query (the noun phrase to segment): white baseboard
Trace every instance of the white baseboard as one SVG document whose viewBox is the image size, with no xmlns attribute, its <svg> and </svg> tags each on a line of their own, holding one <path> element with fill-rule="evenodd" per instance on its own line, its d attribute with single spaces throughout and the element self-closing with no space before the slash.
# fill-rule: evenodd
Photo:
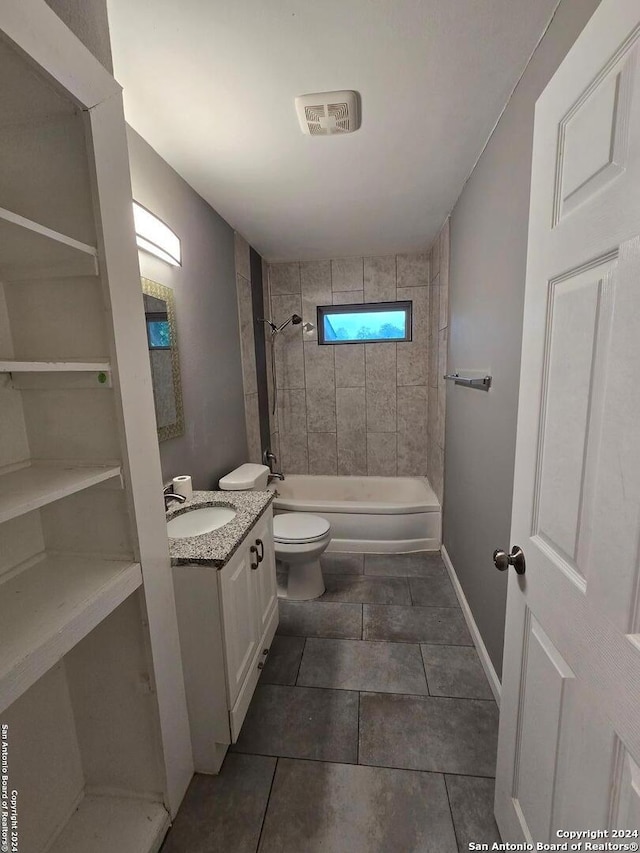
<svg viewBox="0 0 640 853">
<path fill-rule="evenodd" d="M 501 692 L 501 684 L 484 643 L 473 615 L 448 553 L 443 545 L 441 551 L 443 560 L 447 569 L 476 649 L 498 706 L 500 708 Z"/>
</svg>

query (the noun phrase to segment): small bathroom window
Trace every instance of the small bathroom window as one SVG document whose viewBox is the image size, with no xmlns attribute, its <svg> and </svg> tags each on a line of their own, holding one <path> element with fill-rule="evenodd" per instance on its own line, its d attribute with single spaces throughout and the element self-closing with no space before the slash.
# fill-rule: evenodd
<svg viewBox="0 0 640 853">
<path fill-rule="evenodd" d="M 400 341 L 410 341 L 412 337 L 412 301 L 396 301 L 390 302 L 328 306 L 317 306 L 318 344 L 329 345 L 369 342 Z"/>
</svg>

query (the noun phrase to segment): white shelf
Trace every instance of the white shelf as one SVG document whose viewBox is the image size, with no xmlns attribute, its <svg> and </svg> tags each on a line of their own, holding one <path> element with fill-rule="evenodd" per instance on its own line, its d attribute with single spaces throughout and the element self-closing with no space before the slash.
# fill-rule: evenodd
<svg viewBox="0 0 640 853">
<path fill-rule="evenodd" d="M 71 555 L 51 554 L 0 584 L 0 712 L 9 706 L 142 584 L 141 568 L 137 563 Z"/>
<path fill-rule="evenodd" d="M 50 849 L 49 853 L 127 853 L 138 853 L 158 850 L 169 825 L 169 816 L 162 804 L 131 798 L 99 796 L 86 796 L 82 801 L 56 841 Z"/>
<path fill-rule="evenodd" d="M 50 503 L 120 475 L 120 465 L 112 466 L 80 466 L 69 463 L 33 463 L 32 465 L 0 475 L 0 523 L 7 521 Z"/>
<path fill-rule="evenodd" d="M 17 281 L 32 278 L 50 278 L 74 276 L 95 276 L 98 271 L 96 248 L 48 228 L 3 208 L 0 208 L 0 279 L 7 281 Z"/>
<path fill-rule="evenodd" d="M 77 361 L 30 361 L 8 360 L 0 360 L 0 373 L 9 372 L 32 373 L 55 372 L 102 372 L 109 373 L 111 369 L 110 361 L 95 361 L 91 362 Z"/>
</svg>

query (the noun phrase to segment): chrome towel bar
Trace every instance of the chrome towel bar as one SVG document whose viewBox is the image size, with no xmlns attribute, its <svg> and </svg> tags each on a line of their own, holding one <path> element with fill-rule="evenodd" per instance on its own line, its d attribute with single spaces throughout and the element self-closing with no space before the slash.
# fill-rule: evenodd
<svg viewBox="0 0 640 853">
<path fill-rule="evenodd" d="M 492 377 L 489 375 L 478 377 L 464 377 L 456 373 L 454 374 L 445 374 L 443 379 L 453 381 L 458 385 L 476 388 L 486 391 L 490 389 L 492 381 Z"/>
</svg>

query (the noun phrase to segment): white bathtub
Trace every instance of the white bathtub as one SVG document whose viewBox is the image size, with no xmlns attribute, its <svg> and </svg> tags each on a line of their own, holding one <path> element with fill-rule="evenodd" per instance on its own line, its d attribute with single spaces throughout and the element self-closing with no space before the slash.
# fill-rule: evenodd
<svg viewBox="0 0 640 853">
<path fill-rule="evenodd" d="M 378 553 L 408 552 L 422 550 L 439 550 L 441 542 L 441 506 L 427 479 L 423 477 L 371 477 L 287 475 L 285 480 L 274 482 L 271 487 L 277 495 L 274 505 L 275 513 L 291 511 L 318 513 L 331 523 L 332 539 L 328 551 Z"/>
</svg>

